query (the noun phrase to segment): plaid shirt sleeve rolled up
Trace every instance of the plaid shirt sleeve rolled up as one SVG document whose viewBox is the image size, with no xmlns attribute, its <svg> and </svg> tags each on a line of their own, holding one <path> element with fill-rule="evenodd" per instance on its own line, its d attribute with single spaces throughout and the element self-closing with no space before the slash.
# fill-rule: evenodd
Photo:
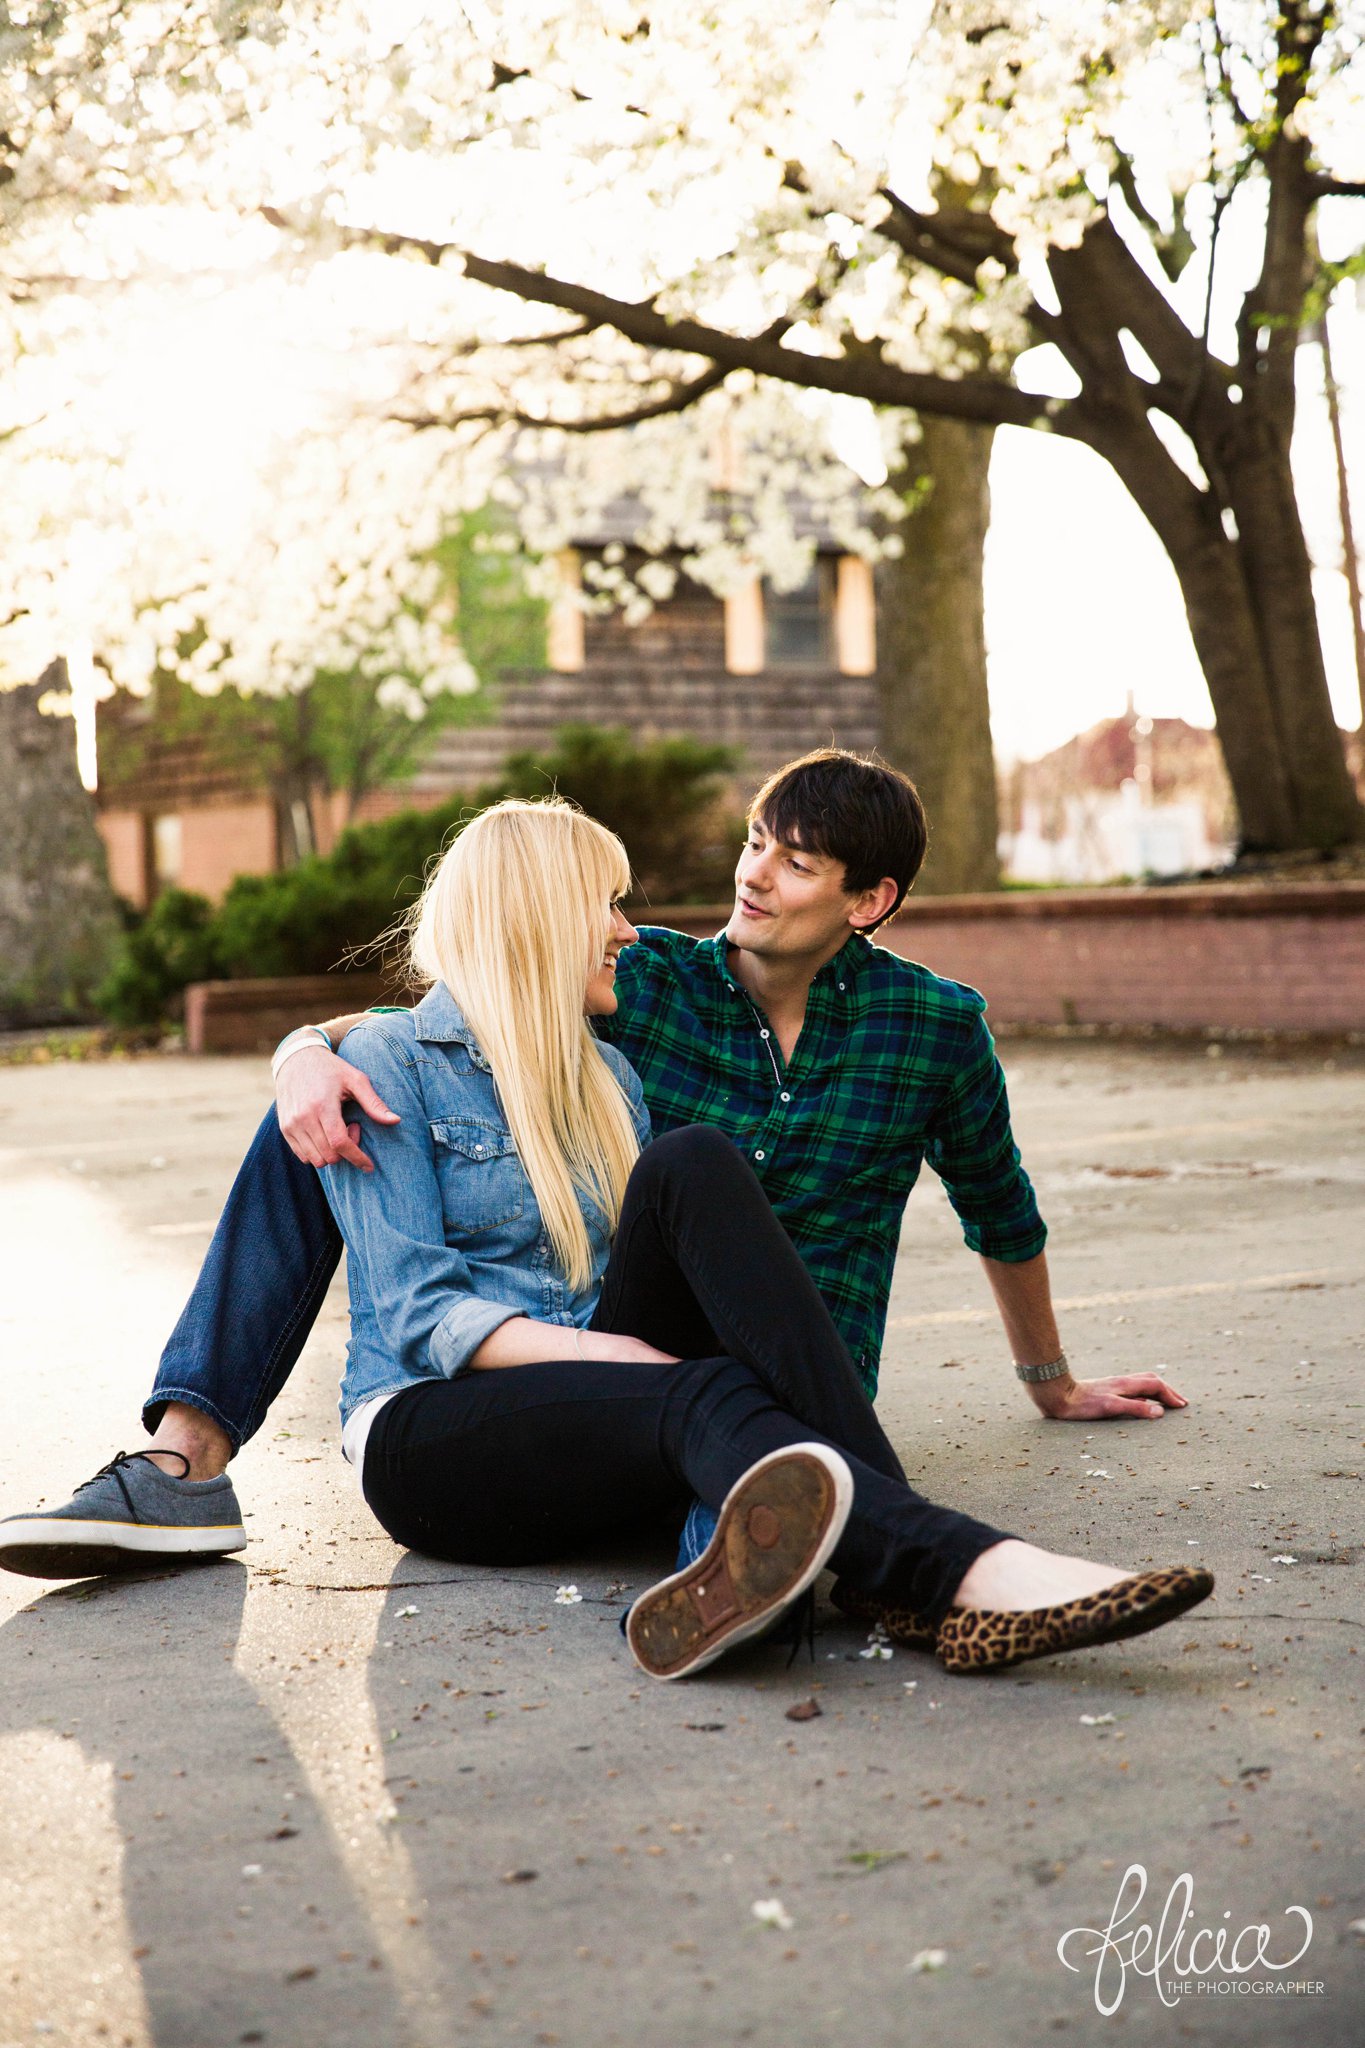
<svg viewBox="0 0 1365 2048">
<path fill-rule="evenodd" d="M 1005 1084 L 978 993 L 855 935 L 812 981 L 801 1037 L 786 1062 L 766 1017 L 729 972 L 724 936 L 703 940 L 648 926 L 619 959 L 617 1014 L 596 1024 L 639 1071 L 656 1134 L 696 1121 L 718 1125 L 748 1158 L 828 1305 L 870 1394 L 874 1392 L 903 1209 L 925 1158 L 941 1176 L 972 1250 L 1003 1261 L 1025 1261 L 1044 1247 L 1046 1231 L 1012 1137 Z"/>
</svg>

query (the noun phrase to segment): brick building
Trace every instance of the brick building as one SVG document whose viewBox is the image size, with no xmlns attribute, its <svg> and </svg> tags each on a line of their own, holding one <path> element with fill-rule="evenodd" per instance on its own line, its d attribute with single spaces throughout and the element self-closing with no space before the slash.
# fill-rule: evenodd
<svg viewBox="0 0 1365 2048">
<path fill-rule="evenodd" d="M 1096 724 L 1036 761 L 1016 763 L 1001 780 L 1001 866 L 1012 880 L 1088 884 L 1122 878 L 1203 870 L 1229 858 L 1237 833 L 1235 806 L 1215 733 L 1177 719 L 1138 716 L 1130 695 L 1125 714 Z"/>
<path fill-rule="evenodd" d="M 621 507 L 592 539 L 558 557 L 558 596 L 548 609 L 545 668 L 500 675 L 485 720 L 442 730 L 409 779 L 364 798 L 358 817 L 381 817 L 407 805 L 430 805 L 494 779 L 509 753 L 545 745 L 558 727 L 572 722 L 624 727 L 638 740 L 687 735 L 734 748 L 740 761 L 736 795 L 782 761 L 820 744 L 872 747 L 878 736 L 875 602 L 871 568 L 820 533 L 810 575 L 795 592 L 779 593 L 757 578 L 724 600 L 680 574 L 673 594 L 640 623 L 628 624 L 619 612 L 600 615 L 581 603 L 584 566 L 595 552 L 628 545 L 629 507 Z M 271 871 L 288 841 L 328 850 L 344 821 L 341 800 L 319 789 L 293 800 L 289 818 L 266 789 L 212 759 L 202 744 L 149 736 L 135 774 L 101 778 L 100 819 L 115 889 L 141 907 L 172 883 L 217 898 L 236 874 Z M 123 703 L 112 716 L 136 722 L 146 711 Z"/>
</svg>

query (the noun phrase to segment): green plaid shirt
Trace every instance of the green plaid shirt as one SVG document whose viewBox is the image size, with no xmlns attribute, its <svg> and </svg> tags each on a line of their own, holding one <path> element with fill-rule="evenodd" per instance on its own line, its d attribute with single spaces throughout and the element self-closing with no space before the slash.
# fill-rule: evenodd
<svg viewBox="0 0 1365 2048">
<path fill-rule="evenodd" d="M 971 1249 L 1000 1261 L 1024 1261 L 1042 1250 L 1047 1234 L 1011 1133 L 1006 1088 L 979 994 L 855 935 L 813 979 L 799 1042 L 788 1065 L 763 1013 L 729 972 L 724 935 L 701 941 L 670 930 L 645 926 L 637 943 L 621 950 L 617 973 L 618 1012 L 595 1025 L 638 1069 L 656 1135 L 696 1121 L 724 1129 L 748 1159 L 843 1334 L 870 1395 L 874 1390 L 904 1206 L 925 1158 L 942 1179 Z"/>
</svg>

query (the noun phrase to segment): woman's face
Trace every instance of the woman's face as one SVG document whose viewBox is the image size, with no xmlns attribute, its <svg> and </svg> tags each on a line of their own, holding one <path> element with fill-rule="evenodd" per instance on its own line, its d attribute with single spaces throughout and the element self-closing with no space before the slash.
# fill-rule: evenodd
<svg viewBox="0 0 1365 2048">
<path fill-rule="evenodd" d="M 638 935 L 616 904 L 611 905 L 611 931 L 602 961 L 590 974 L 587 982 L 584 1007 L 587 1016 L 613 1015 L 617 1008 L 615 985 L 616 960 L 621 948 L 634 942 Z"/>
</svg>

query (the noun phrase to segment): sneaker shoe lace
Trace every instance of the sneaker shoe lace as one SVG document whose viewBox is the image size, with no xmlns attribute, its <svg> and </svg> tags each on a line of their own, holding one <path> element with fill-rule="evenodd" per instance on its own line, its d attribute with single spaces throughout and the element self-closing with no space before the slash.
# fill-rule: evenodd
<svg viewBox="0 0 1365 2048">
<path fill-rule="evenodd" d="M 107 1477 L 113 1478 L 119 1487 L 131 1518 L 135 1522 L 140 1522 L 141 1518 L 123 1475 L 121 1468 L 139 1460 L 154 1464 L 154 1456 L 169 1455 L 179 1458 L 185 1468 L 181 1478 L 187 1477 L 191 1468 L 189 1459 L 183 1453 L 173 1452 L 152 1453 L 144 1451 L 130 1454 L 121 1451 L 103 1467 L 74 1490 L 78 1493 Z"/>
</svg>

